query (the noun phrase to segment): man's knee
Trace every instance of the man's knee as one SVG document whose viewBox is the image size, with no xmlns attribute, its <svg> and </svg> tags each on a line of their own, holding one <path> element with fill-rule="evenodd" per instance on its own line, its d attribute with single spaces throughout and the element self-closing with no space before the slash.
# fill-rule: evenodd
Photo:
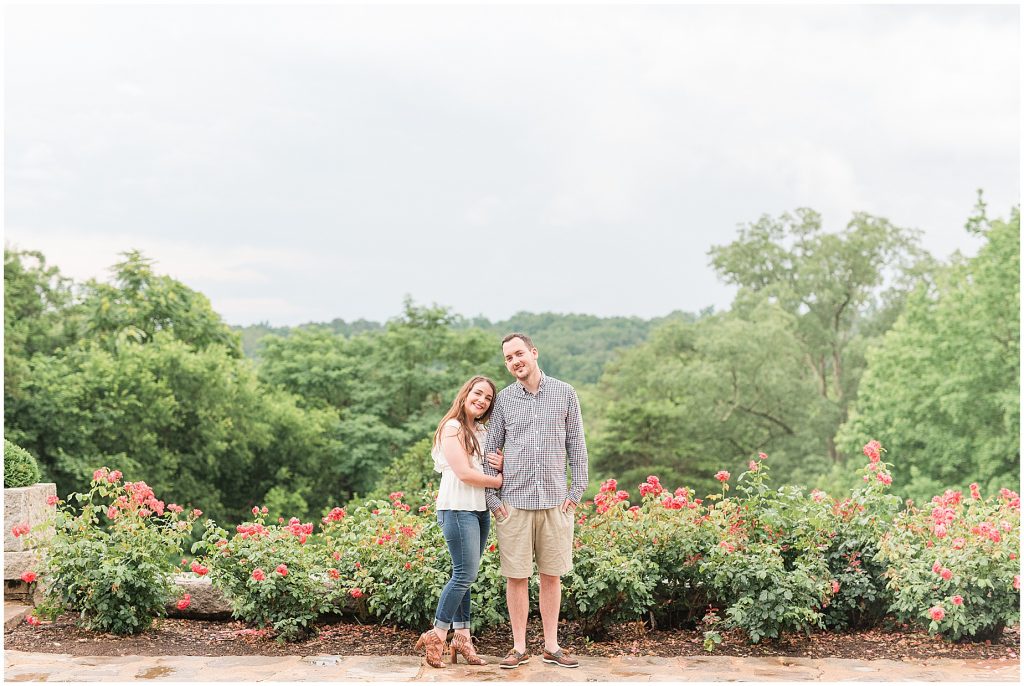
<svg viewBox="0 0 1024 686">
<path fill-rule="evenodd" d="M 540 573 L 539 575 L 540 579 L 541 586 L 560 583 L 560 576 L 555 575 L 551 575 Z"/>
</svg>

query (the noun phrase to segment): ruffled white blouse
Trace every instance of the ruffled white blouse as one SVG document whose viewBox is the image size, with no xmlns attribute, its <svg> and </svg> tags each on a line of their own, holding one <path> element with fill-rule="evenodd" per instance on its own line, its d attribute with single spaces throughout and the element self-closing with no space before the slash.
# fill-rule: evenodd
<svg viewBox="0 0 1024 686">
<path fill-rule="evenodd" d="M 436 505 L 436 510 L 454 510 L 483 511 L 487 509 L 485 499 L 484 488 L 470 485 L 460 480 L 448 463 L 441 446 L 435 444 L 432 450 L 435 471 L 441 473 L 441 478 Z M 470 467 L 484 474 L 482 467 L 482 456 L 478 453 L 470 456 Z M 479 444 L 482 448 L 486 435 L 486 429 L 477 424 L 476 435 Z M 459 428 L 462 424 L 454 418 L 446 422 L 445 427 Z"/>
</svg>

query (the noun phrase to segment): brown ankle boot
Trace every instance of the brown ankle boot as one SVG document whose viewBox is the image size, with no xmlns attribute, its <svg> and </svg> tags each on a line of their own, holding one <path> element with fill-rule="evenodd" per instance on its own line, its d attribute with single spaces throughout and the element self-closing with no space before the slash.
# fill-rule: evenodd
<svg viewBox="0 0 1024 686">
<path fill-rule="evenodd" d="M 433 629 L 431 629 L 421 635 L 415 645 L 415 649 L 419 650 L 422 646 L 425 650 L 426 660 L 429 665 L 436 668 L 441 668 L 445 666 L 442 657 L 446 648 L 446 642 L 437 636 Z"/>
<path fill-rule="evenodd" d="M 471 639 L 461 634 L 456 633 L 453 637 L 450 644 L 451 658 L 452 664 L 456 664 L 458 654 L 462 655 L 467 664 L 477 666 L 487 664 L 485 660 L 481 659 L 477 654 Z"/>
</svg>

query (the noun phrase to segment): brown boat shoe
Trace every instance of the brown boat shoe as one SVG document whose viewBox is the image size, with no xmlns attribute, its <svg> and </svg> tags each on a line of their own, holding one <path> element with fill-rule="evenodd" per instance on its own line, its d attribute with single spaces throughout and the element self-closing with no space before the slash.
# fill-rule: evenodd
<svg viewBox="0 0 1024 686">
<path fill-rule="evenodd" d="M 556 652 L 552 653 L 545 649 L 542 655 L 542 659 L 544 662 L 558 665 L 562 667 L 571 668 L 575 668 L 579 666 L 579 662 L 576 658 L 566 655 L 560 647 Z"/>
<path fill-rule="evenodd" d="M 506 656 L 500 661 L 499 666 L 505 669 L 512 669 L 517 667 L 521 664 L 526 663 L 530 658 L 529 654 L 525 653 L 520 653 L 514 649 L 511 649 Z"/>
</svg>

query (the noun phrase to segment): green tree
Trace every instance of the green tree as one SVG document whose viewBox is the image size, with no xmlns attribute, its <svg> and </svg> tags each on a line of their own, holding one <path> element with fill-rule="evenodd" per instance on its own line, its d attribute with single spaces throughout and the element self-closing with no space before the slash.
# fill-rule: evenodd
<svg viewBox="0 0 1024 686">
<path fill-rule="evenodd" d="M 34 251 L 19 251 L 4 249 L 4 383 L 5 405 L 16 403 L 21 395 L 20 387 L 25 376 L 29 358 L 36 354 L 49 354 L 56 349 L 73 342 L 77 337 L 74 309 L 75 299 L 71 280 L 61 275 L 57 267 L 47 266 L 44 254 Z"/>
<path fill-rule="evenodd" d="M 9 434 L 38 457 L 63 493 L 81 489 L 96 468 L 105 465 L 122 470 L 128 480 L 143 480 L 173 500 L 197 504 L 213 517 L 238 517 L 279 481 L 282 465 L 301 477 L 287 480 L 288 485 L 313 494 L 325 481 L 326 467 L 340 450 L 335 440 L 337 418 L 333 413 L 299 408 L 291 395 L 261 387 L 249 362 L 232 357 L 221 345 L 197 350 L 165 333 L 158 333 L 146 345 L 122 335 L 113 351 L 90 342 L 51 356 L 36 355 L 30 362 L 24 397 L 10 412 L 6 421 Z M 318 506 L 328 502 L 326 490 L 320 489 Z"/>
<path fill-rule="evenodd" d="M 771 452 L 773 464 L 792 461 L 815 448 L 807 445 L 822 409 L 796 337 L 796 318 L 763 297 L 745 305 L 743 317 L 733 313 L 714 314 L 694 323 L 670 322 L 655 330 L 648 342 L 628 351 L 608 367 L 597 389 L 603 419 L 596 424 L 591 439 L 595 468 L 604 474 L 623 477 L 621 487 L 632 488 L 649 473 L 657 474 L 667 486 L 688 485 L 706 493 L 717 487 L 711 476 L 721 468 L 737 473 L 760 451 Z"/>
<path fill-rule="evenodd" d="M 142 342 L 152 340 L 158 331 L 169 331 L 176 338 L 200 349 L 213 345 L 223 346 L 232 357 L 242 357 L 240 339 L 212 308 L 206 297 L 167 275 L 156 275 L 152 268 L 153 262 L 136 250 L 123 253 L 125 259 L 112 267 L 113 283 L 104 283 L 93 280 L 86 283 L 82 306 L 85 312 L 85 328 L 83 337 L 110 345 L 124 332 Z"/>
<path fill-rule="evenodd" d="M 268 337 L 264 341 L 259 370 L 264 382 L 300 396 L 305 407 L 335 410 L 339 418 L 338 441 L 346 447 L 334 466 L 344 495 L 369 492 L 384 469 L 425 435 L 431 434 L 461 385 L 472 376 L 481 373 L 492 377 L 501 389 L 506 372 L 500 361 L 498 338 L 478 329 L 456 328 L 456 317 L 443 307 L 419 307 L 406 300 L 403 316 L 390 321 L 382 331 L 367 331 L 348 338 L 322 327 L 295 330 L 287 337 Z"/>
<path fill-rule="evenodd" d="M 813 373 L 818 395 L 832 407 L 832 418 L 822 434 L 831 460 L 841 459 L 832 437 L 847 416 L 849 403 L 854 399 L 864 364 L 859 336 L 878 328 L 871 319 L 889 322 L 902 306 L 905 291 L 931 267 L 931 260 L 918 244 L 919 232 L 893 226 L 888 220 L 857 212 L 842 232 L 834 233 L 823 232 L 820 214 L 808 209 L 799 209 L 793 214 L 784 214 L 777 219 L 766 217 L 741 228 L 738 240 L 710 251 L 712 266 L 726 282 L 769 297 L 796 318 L 796 337 L 806 365 Z"/>
<path fill-rule="evenodd" d="M 858 450 L 870 437 L 879 439 L 889 448 L 894 464 L 894 486 L 904 495 L 922 499 L 949 487 L 964 487 L 975 480 L 990 492 L 1004 485 L 1015 489 L 1019 483 L 1019 437 L 1020 211 L 1014 208 L 1009 221 L 988 221 L 981 203 L 978 214 L 968 222 L 968 228 L 987 240 L 973 259 L 956 258 L 931 287 L 922 286 L 915 290 L 902 315 L 881 343 L 868 351 L 868 364 L 852 414 L 837 439 L 849 451 Z"/>
</svg>

